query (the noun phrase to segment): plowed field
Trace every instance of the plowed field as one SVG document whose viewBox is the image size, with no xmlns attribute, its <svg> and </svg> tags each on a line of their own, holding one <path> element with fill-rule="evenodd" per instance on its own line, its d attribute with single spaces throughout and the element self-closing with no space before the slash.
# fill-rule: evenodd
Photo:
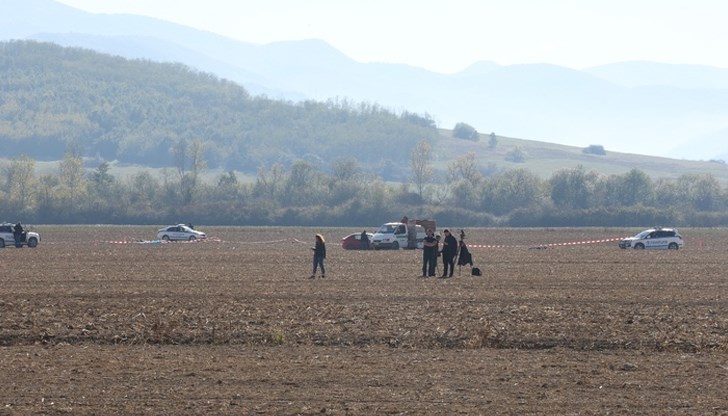
<svg viewBox="0 0 728 416">
<path fill-rule="evenodd" d="M 199 227 L 211 237 L 209 242 L 152 244 L 137 242 L 155 238 L 156 227 L 34 227 L 43 237 L 37 249 L 0 248 L 0 415 L 33 414 L 112 415 L 141 414 L 461 414 L 728 415 L 728 229 L 681 229 L 687 244 L 679 251 L 621 251 L 615 242 L 584 242 L 630 235 L 638 229 L 466 229 L 473 257 L 484 276 L 472 277 L 467 266 L 450 279 L 421 278 L 421 251 L 344 251 L 337 243 L 352 229 Z M 310 279 L 314 233 L 327 236 L 326 278 Z"/>
</svg>

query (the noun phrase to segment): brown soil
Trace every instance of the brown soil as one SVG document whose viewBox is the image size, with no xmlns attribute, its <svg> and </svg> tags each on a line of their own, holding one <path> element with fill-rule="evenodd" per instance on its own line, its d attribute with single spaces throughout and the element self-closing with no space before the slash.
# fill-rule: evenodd
<svg viewBox="0 0 728 416">
<path fill-rule="evenodd" d="M 467 266 L 450 279 L 421 279 L 421 251 L 344 251 L 337 244 L 342 236 L 361 229 L 322 229 L 202 227 L 215 241 L 199 243 L 142 244 L 135 241 L 154 238 L 156 227 L 47 227 L 36 227 L 43 237 L 39 248 L 0 249 L 3 272 L 0 283 L 0 415 L 31 414 L 505 414 L 624 414 L 728 414 L 728 282 L 725 271 L 728 255 L 728 230 L 685 229 L 686 247 L 678 251 L 621 251 L 614 242 L 541 247 L 550 244 L 621 237 L 638 230 L 591 229 L 467 230 L 473 258 L 484 276 L 472 277 Z M 327 278 L 310 279 L 313 236 L 320 231 L 328 238 Z"/>
</svg>

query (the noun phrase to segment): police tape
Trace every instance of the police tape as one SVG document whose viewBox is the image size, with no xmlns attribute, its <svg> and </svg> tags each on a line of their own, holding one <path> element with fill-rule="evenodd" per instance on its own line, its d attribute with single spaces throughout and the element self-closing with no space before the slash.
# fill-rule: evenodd
<svg viewBox="0 0 728 416">
<path fill-rule="evenodd" d="M 136 239 L 99 241 L 103 243 L 124 245 L 122 244 L 144 244 L 148 245 L 163 244 L 181 244 L 218 243 L 230 243 L 248 245 L 278 244 L 283 243 L 308 244 L 310 243 L 294 238 L 259 241 L 225 241 L 219 238 L 208 238 L 204 239 L 200 239 L 173 241 L 167 240 L 140 240 Z M 541 249 L 553 247 L 576 246 L 582 245 L 597 244 L 619 241 L 626 237 L 615 237 L 605 239 L 576 241 L 568 242 L 528 245 L 516 244 L 512 245 L 502 244 L 467 244 L 467 248 L 518 248 Z"/>
<path fill-rule="evenodd" d="M 100 243 L 117 244 L 183 244 L 190 243 L 194 244 L 203 243 L 226 243 L 244 245 L 253 245 L 276 244 L 289 242 L 294 243 L 303 243 L 303 242 L 294 238 L 290 239 L 267 240 L 261 241 L 233 241 L 223 240 L 219 238 L 208 238 L 204 239 L 182 240 L 172 241 L 174 240 L 140 240 L 136 239 L 116 240 L 112 240 L 100 241 Z"/>
<path fill-rule="evenodd" d="M 115 240 L 101 241 L 101 243 L 116 244 L 179 244 L 186 244 L 209 243 L 219 243 L 224 241 L 219 238 L 207 238 L 205 239 L 179 240 L 180 241 L 164 240 Z"/>
<path fill-rule="evenodd" d="M 588 240 L 568 242 L 531 245 L 502 245 L 480 244 L 467 244 L 467 248 L 518 248 L 541 249 L 553 247 L 573 246 L 593 244 L 598 244 L 619 241 L 625 238 L 623 237 L 615 237 L 611 238 L 594 240 Z"/>
</svg>

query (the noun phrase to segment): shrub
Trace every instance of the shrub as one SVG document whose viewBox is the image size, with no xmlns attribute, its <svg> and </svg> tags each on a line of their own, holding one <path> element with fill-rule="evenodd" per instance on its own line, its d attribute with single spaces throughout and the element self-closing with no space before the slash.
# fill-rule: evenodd
<svg viewBox="0 0 728 416">
<path fill-rule="evenodd" d="M 479 134 L 475 128 L 463 122 L 458 122 L 455 126 L 452 133 L 453 137 L 468 140 L 475 141 L 479 141 Z"/>
<path fill-rule="evenodd" d="M 587 154 L 602 155 L 606 155 L 606 151 L 602 145 L 591 145 L 583 149 L 583 153 Z"/>
</svg>

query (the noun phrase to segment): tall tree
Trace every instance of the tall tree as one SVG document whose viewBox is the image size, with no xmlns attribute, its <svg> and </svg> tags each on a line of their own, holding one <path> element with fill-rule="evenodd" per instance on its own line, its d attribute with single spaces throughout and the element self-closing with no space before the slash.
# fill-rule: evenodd
<svg viewBox="0 0 728 416">
<path fill-rule="evenodd" d="M 2 174 L 5 179 L 5 188 L 7 192 L 8 209 L 12 211 L 19 212 L 28 211 L 32 210 L 35 202 L 36 183 L 36 179 L 34 175 L 35 161 L 26 156 L 22 156 L 3 163 L 2 169 Z"/>
<path fill-rule="evenodd" d="M 689 203 L 691 207 L 700 211 L 710 211 L 719 207 L 722 200 L 720 186 L 714 176 L 710 174 L 690 174 L 686 175 L 681 175 L 678 179 L 677 186 L 683 199 Z"/>
<path fill-rule="evenodd" d="M 598 175 L 594 172 L 586 172 L 584 166 L 580 165 L 573 169 L 563 169 L 557 172 L 550 178 L 549 182 L 551 193 L 551 199 L 557 207 L 579 209 L 589 208 L 592 201 L 594 188 Z"/>
<path fill-rule="evenodd" d="M 478 168 L 478 164 L 476 154 L 473 152 L 469 152 L 464 155 L 457 158 L 448 165 L 448 182 L 453 183 L 462 180 L 467 181 L 471 186 L 475 187 L 481 182 L 483 178 Z"/>
<path fill-rule="evenodd" d="M 647 206 L 652 204 L 653 198 L 653 185 L 651 180 L 647 174 L 635 168 L 634 168 L 622 176 L 620 183 L 619 195 L 620 203 L 625 206 L 634 205 L 643 205 Z"/>
<path fill-rule="evenodd" d="M 520 168 L 511 170 L 490 179 L 485 183 L 483 193 L 482 208 L 488 212 L 498 215 L 503 215 L 520 208 L 529 208 L 538 204 L 541 200 L 543 196 L 543 184 L 542 180 L 532 173 L 525 169 Z"/>
<path fill-rule="evenodd" d="M 110 166 L 108 162 L 103 162 L 91 173 L 90 178 L 94 193 L 100 196 L 107 197 L 111 195 L 113 185 L 114 185 L 115 180 L 114 176 L 110 174 Z"/>
<path fill-rule="evenodd" d="M 299 160 L 292 166 L 284 187 L 285 191 L 285 199 L 291 206 L 307 206 L 320 202 L 319 173 L 314 165 L 306 161 Z"/>
<path fill-rule="evenodd" d="M 447 183 L 452 193 L 456 206 L 468 209 L 473 208 L 479 198 L 478 192 L 480 183 L 482 182 L 483 178 L 478 168 L 476 156 L 472 151 L 462 156 L 457 158 L 448 165 Z"/>
<path fill-rule="evenodd" d="M 411 180 L 415 187 L 420 198 L 422 198 L 425 185 L 430 181 L 433 175 L 432 160 L 432 148 L 429 142 L 425 141 L 419 141 L 412 150 L 410 163 L 411 173 Z"/>
<path fill-rule="evenodd" d="M 266 199 L 272 202 L 277 201 L 280 196 L 281 196 L 283 184 L 285 179 L 285 170 L 282 164 L 278 163 L 274 163 L 269 169 L 263 166 L 259 166 L 255 184 L 253 188 L 253 196 Z"/>
<path fill-rule="evenodd" d="M 84 187 L 84 170 L 83 163 L 80 157 L 71 153 L 67 153 L 64 159 L 60 164 L 59 169 L 59 177 L 60 185 L 67 195 L 71 202 L 75 202 L 82 192 Z"/>
<path fill-rule="evenodd" d="M 189 143 L 184 139 L 180 139 L 171 149 L 179 178 L 181 201 L 183 205 L 190 204 L 193 200 L 198 184 L 199 175 L 206 167 L 206 163 L 204 159 L 204 146 L 201 141 L 195 140 Z"/>
</svg>

